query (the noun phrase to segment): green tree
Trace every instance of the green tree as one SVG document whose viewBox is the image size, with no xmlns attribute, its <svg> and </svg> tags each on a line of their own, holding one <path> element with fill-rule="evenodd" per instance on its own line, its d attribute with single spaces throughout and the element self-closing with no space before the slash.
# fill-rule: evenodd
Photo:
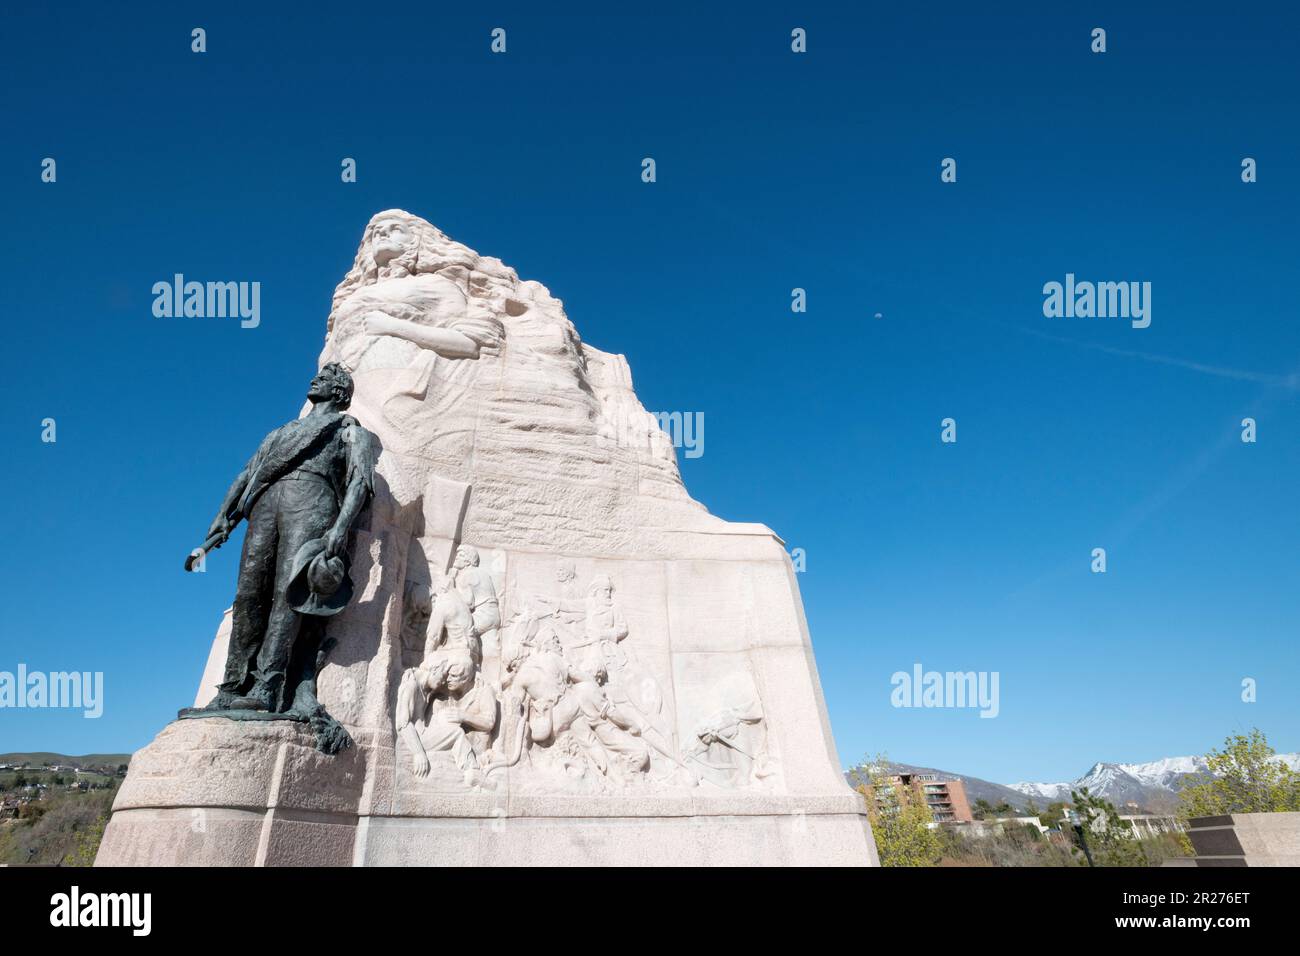
<svg viewBox="0 0 1300 956">
<path fill-rule="evenodd" d="M 1205 756 L 1209 771 L 1188 780 L 1180 790 L 1178 816 L 1184 821 L 1189 818 L 1234 813 L 1300 811 L 1300 775 L 1279 761 L 1263 733 L 1256 728 L 1247 735 L 1231 735 L 1226 738 L 1222 750 L 1212 750 Z"/>
<path fill-rule="evenodd" d="M 1042 824 L 1050 829 L 1059 829 L 1070 805 L 1067 801 L 1055 801 L 1050 803 L 1047 808 L 1038 814 Z"/>
<path fill-rule="evenodd" d="M 1102 797 L 1090 794 L 1087 787 L 1071 792 L 1073 803 L 1072 809 L 1084 831 L 1082 836 L 1075 834 L 1075 850 L 1081 863 L 1085 862 L 1081 840 L 1086 840 L 1095 865 L 1106 867 L 1147 866 L 1150 862 L 1142 842 L 1135 837 L 1128 822 L 1121 820 L 1116 808 Z"/>
<path fill-rule="evenodd" d="M 75 830 L 73 845 L 64 859 L 64 865 L 89 867 L 93 866 L 110 814 L 106 808 L 97 818 Z"/>
<path fill-rule="evenodd" d="M 44 800 L 31 802 L 23 806 L 18 820 L 0 827 L 0 863 L 33 863 L 55 865 L 89 865 L 93 862 L 111 807 L 115 791 L 98 791 L 92 794 L 66 792 L 53 793 Z"/>
<path fill-rule="evenodd" d="M 988 819 L 994 815 L 994 809 L 987 799 L 980 798 L 975 801 L 972 812 L 972 816 L 976 819 L 981 820 Z"/>
<path fill-rule="evenodd" d="M 924 801 L 913 797 L 890 773 L 888 759 L 883 754 L 850 771 L 856 789 L 865 796 L 871 825 L 882 866 L 901 867 L 935 866 L 943 855 L 944 842 Z"/>
</svg>

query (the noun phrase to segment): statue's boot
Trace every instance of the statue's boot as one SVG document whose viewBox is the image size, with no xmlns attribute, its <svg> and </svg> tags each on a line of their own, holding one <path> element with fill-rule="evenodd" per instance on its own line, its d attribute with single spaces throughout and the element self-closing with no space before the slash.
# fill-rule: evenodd
<svg viewBox="0 0 1300 956">
<path fill-rule="evenodd" d="M 246 695 L 231 700 L 228 706 L 230 710 L 247 710 L 273 712 L 275 708 L 276 696 L 275 677 L 268 679 L 259 676 L 252 687 Z"/>
<path fill-rule="evenodd" d="M 219 689 L 218 694 L 200 709 L 214 711 L 221 711 L 229 709 L 231 701 L 238 697 L 225 689 Z"/>
</svg>

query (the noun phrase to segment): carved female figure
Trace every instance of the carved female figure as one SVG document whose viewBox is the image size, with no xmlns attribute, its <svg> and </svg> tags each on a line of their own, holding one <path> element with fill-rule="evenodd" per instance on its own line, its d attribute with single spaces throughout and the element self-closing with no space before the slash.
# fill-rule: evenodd
<svg viewBox="0 0 1300 956">
<path fill-rule="evenodd" d="M 488 306 L 469 295 L 468 276 L 476 255 L 429 224 L 399 209 L 378 213 L 367 226 L 353 267 L 335 291 L 322 362 L 339 361 L 351 368 L 357 383 L 356 404 L 364 419 L 380 418 L 374 425 L 383 431 L 384 446 L 404 451 L 416 435 L 425 446 L 439 442 L 438 457 L 451 460 L 466 452 L 473 427 L 473 411 L 462 407 L 471 399 L 481 356 L 497 352 L 504 338 L 504 326 Z"/>
</svg>

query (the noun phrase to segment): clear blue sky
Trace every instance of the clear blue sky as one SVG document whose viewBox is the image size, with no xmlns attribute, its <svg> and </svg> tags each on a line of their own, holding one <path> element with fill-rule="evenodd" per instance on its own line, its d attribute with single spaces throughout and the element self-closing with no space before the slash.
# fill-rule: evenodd
<svg viewBox="0 0 1300 956">
<path fill-rule="evenodd" d="M 0 302 L 10 360 L 1 409 L 7 474 L 0 503 L 0 669 L 104 670 L 107 710 L 99 721 L 60 711 L 0 711 L 0 750 L 136 750 L 192 699 L 214 630 L 233 593 L 236 550 L 222 550 L 202 577 L 181 573 L 227 484 L 266 431 L 297 413 L 323 337 L 330 296 L 374 211 L 401 206 L 552 289 L 588 343 L 627 355 L 647 408 L 705 412 L 705 456 L 681 461 L 691 494 L 725 519 L 765 522 L 808 556 L 801 584 L 839 752 L 846 764 L 870 752 L 1000 780 L 1074 778 L 1096 760 L 1136 761 L 1207 750 L 1229 733 L 1258 724 L 1279 750 L 1299 750 L 1300 401 L 1286 377 L 1300 367 L 1296 302 L 1300 89 L 1294 6 L 1090 4 L 1087 14 L 1007 5 L 658 4 L 626 17 L 568 5 L 308 4 L 291 16 L 264 4 L 12 6 L 0 39 L 5 141 L 0 153 Z M 889 675 L 912 667 L 1001 672 L 1001 716 L 891 708 Z M 153 318 L 151 286 L 179 271 L 192 278 L 262 282 L 262 326 L 251 331 L 230 320 Z M 1082 279 L 1151 281 L 1153 324 L 1042 317 L 1042 285 L 1070 271 Z M 507 28 L 508 54 L 489 54 L 489 30 Z M 1108 29 L 1108 53 L 1089 53 L 1091 27 Z M 1237 440 L 1245 415 L 1259 419 L 1257 444 Z M 1108 573 L 1089 573 L 1092 548 L 1108 549 Z M 189 52 L 193 26 L 208 29 L 208 53 Z M 341 158 L 357 158 L 359 182 L 340 183 Z M 939 443 L 943 417 L 958 420 L 958 444 Z M 794 26 L 808 29 L 808 54 L 789 52 Z M 1240 702 L 1242 677 L 1258 679 L 1258 703 Z M 940 183 L 942 158 L 958 159 L 958 183 Z M 808 313 L 790 313 L 791 288 L 807 289 Z M 1240 182 L 1244 156 L 1258 159 L 1259 182 Z M 658 183 L 640 182 L 642 157 L 657 159 Z M 45 156 L 57 158 L 58 183 L 39 182 Z M 58 420 L 57 444 L 39 441 L 44 417 Z"/>
</svg>

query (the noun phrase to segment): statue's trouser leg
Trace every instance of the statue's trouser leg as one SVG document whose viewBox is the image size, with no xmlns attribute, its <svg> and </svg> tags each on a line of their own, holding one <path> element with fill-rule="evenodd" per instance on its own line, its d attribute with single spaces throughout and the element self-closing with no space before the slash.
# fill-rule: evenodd
<svg viewBox="0 0 1300 956">
<path fill-rule="evenodd" d="M 602 773 L 606 772 L 608 767 L 608 760 L 606 751 L 588 719 L 584 716 L 578 715 L 569 726 L 569 730 L 587 755 L 596 765 Z"/>
<path fill-rule="evenodd" d="M 635 770 L 644 770 L 649 765 L 649 746 L 643 741 L 618 727 L 606 719 L 593 723 L 593 733 L 607 750 L 621 754 L 626 757 Z"/>
<path fill-rule="evenodd" d="M 291 654 L 288 672 L 285 679 L 284 700 L 289 709 L 305 715 L 314 714 L 319 704 L 316 695 L 316 679 L 319 669 L 320 653 L 324 636 L 326 618 L 298 615 L 299 627 Z"/>
<path fill-rule="evenodd" d="M 275 497 L 279 544 L 276 562 L 274 597 L 269 614 L 265 638 L 257 657 L 255 674 L 259 683 L 272 689 L 276 696 L 275 710 L 284 710 L 283 684 L 299 629 L 299 614 L 289 605 L 286 595 L 295 556 L 303 544 L 324 534 L 331 526 L 337 514 L 337 503 L 332 489 L 323 482 L 281 479 L 266 493 Z"/>
<path fill-rule="evenodd" d="M 226 667 L 220 689 L 238 696 L 248 690 L 249 676 L 253 663 L 262 644 L 272 606 L 277 562 L 278 522 L 274 500 L 267 500 L 274 492 L 274 488 L 259 499 L 248 518 L 232 611 L 232 627 Z"/>
</svg>

